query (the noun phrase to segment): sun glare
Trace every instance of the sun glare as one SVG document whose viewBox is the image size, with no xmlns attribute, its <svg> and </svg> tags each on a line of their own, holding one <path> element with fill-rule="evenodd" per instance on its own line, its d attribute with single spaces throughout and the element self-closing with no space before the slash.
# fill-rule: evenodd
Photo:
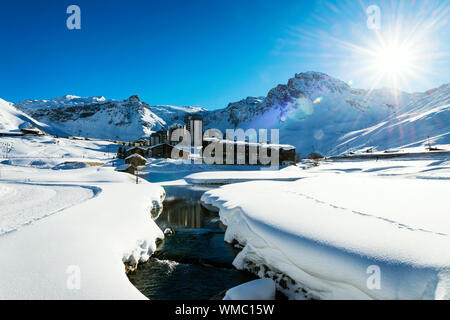
<svg viewBox="0 0 450 320">
<path fill-rule="evenodd" d="M 384 75 L 390 76 L 392 78 L 401 77 L 406 75 L 412 72 L 413 67 L 411 63 L 412 59 L 410 51 L 406 46 L 395 44 L 389 44 L 381 47 L 374 52 L 374 66 L 377 71 Z"/>
</svg>

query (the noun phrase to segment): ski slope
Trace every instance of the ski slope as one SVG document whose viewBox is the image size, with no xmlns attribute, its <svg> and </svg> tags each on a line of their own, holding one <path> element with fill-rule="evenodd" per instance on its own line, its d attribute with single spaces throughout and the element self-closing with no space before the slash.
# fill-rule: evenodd
<svg viewBox="0 0 450 320">
<path fill-rule="evenodd" d="M 447 148 L 450 143 L 450 85 L 444 85 L 439 88 L 428 92 L 415 101 L 408 107 L 406 112 L 396 114 L 391 116 L 377 124 L 368 128 L 361 130 L 350 132 L 342 136 L 334 149 L 335 153 L 360 150 L 370 148 L 376 151 L 417 147 L 424 147 L 430 144 L 434 147 L 443 148 Z"/>
</svg>

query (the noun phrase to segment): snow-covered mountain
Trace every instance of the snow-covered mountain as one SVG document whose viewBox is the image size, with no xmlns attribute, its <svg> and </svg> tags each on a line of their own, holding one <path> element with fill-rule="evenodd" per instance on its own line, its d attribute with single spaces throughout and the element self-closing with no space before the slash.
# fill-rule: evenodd
<svg viewBox="0 0 450 320">
<path fill-rule="evenodd" d="M 322 73 L 310 72 L 297 74 L 284 85 L 279 85 L 270 91 L 266 97 L 249 97 L 241 101 L 229 104 L 227 108 L 205 114 L 205 127 L 217 127 L 221 129 L 239 127 L 245 130 L 251 128 L 271 128 L 280 129 L 280 142 L 295 145 L 302 156 L 314 151 L 327 154 L 336 146 L 338 138 L 349 132 L 366 128 L 379 123 L 388 117 L 407 111 L 412 102 L 416 99 L 416 95 L 387 89 L 374 90 L 370 92 L 366 90 L 353 89 L 346 83 Z"/>
<path fill-rule="evenodd" d="M 182 123 L 185 116 L 191 113 L 201 113 L 205 119 L 204 128 L 216 128 L 222 130 L 240 128 L 246 130 L 251 128 L 280 129 L 280 143 L 295 145 L 303 157 L 313 151 L 328 155 L 373 146 L 379 150 L 413 144 L 423 144 L 429 135 L 437 143 L 448 143 L 449 121 L 448 109 L 450 89 L 450 84 L 424 93 L 409 93 L 388 89 L 365 90 L 353 88 L 343 81 L 318 72 L 298 73 L 286 83 L 271 89 L 266 97 L 250 97 L 230 104 L 224 109 L 209 111 L 199 107 L 153 106 L 141 101 L 137 95 L 124 100 L 109 100 L 103 97 L 83 98 L 69 95 L 49 100 L 28 100 L 16 104 L 17 108 L 34 118 L 49 125 L 48 132 L 63 135 L 84 136 L 94 138 L 132 140 L 147 136 L 152 132 L 176 123 Z"/>
<path fill-rule="evenodd" d="M 23 112 L 14 107 L 13 104 L 0 99 L 0 134 L 16 134 L 21 133 L 21 129 L 28 129 L 33 127 L 37 127 L 45 130 L 49 129 L 47 125 L 35 120 Z"/>
<path fill-rule="evenodd" d="M 199 107 L 153 106 L 141 101 L 138 96 L 134 95 L 127 99 L 121 100 L 109 100 L 103 97 L 84 98 L 70 95 L 48 100 L 27 100 L 16 104 L 16 107 L 49 125 L 54 133 L 60 135 L 70 135 L 104 139 L 135 140 L 139 138 L 148 136 L 151 132 L 159 130 L 175 122 L 182 123 L 185 116 L 190 113 L 205 111 Z"/>
</svg>

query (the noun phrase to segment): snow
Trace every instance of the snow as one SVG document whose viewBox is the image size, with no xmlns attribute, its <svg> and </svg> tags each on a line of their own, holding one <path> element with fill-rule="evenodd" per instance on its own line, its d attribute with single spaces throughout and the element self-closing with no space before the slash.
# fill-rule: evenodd
<svg viewBox="0 0 450 320">
<path fill-rule="evenodd" d="M 21 129 L 29 129 L 35 126 L 45 129 L 48 126 L 35 120 L 17 109 L 10 103 L 0 99 L 0 134 L 21 134 Z"/>
<path fill-rule="evenodd" d="M 292 182 L 268 181 L 253 181 L 224 186 L 207 192 L 201 198 L 206 205 L 217 207 L 222 222 L 227 225 L 225 240 L 229 242 L 238 241 L 244 247 L 233 263 L 237 268 L 250 270 L 262 277 L 268 276 L 277 279 L 277 287 L 293 299 L 315 298 L 322 299 L 450 299 L 450 217 L 446 203 L 449 166 L 448 158 L 431 160 L 330 162 L 305 170 L 306 178 Z M 380 288 L 369 287 L 371 273 L 378 268 L 381 273 Z M 432 179 L 423 172 L 436 168 Z"/>
<path fill-rule="evenodd" d="M 365 158 L 355 159 L 339 160 L 321 161 L 320 165 L 309 168 L 306 172 L 310 175 L 314 175 L 324 173 L 355 173 L 359 172 L 366 173 L 373 173 L 379 176 L 396 177 L 400 177 L 416 179 L 431 179 L 446 180 L 450 179 L 450 153 L 417 153 L 417 154 L 406 152 L 404 157 L 377 160 L 373 159 L 363 159 Z M 306 164 L 302 165 L 305 167 L 311 166 L 311 162 Z"/>
<path fill-rule="evenodd" d="M 98 190 L 97 189 L 77 186 L 61 185 L 62 186 L 41 184 L 23 183 L 14 183 L 8 183 L 8 193 L 0 193 L 0 236 L 5 233 L 10 232 L 32 222 L 84 201 L 93 197 Z"/>
<path fill-rule="evenodd" d="M 79 106 L 96 103 L 103 102 L 106 100 L 104 96 L 86 98 L 73 95 L 64 95 L 66 96 L 58 97 L 53 99 L 47 100 L 26 100 L 20 103 L 21 106 L 26 109 L 32 109 L 53 108 L 58 107 L 62 105 L 67 106 Z"/>
<path fill-rule="evenodd" d="M 4 196 L 9 194 L 7 193 L 11 193 L 13 190 L 11 188 L 1 185 L 0 186 L 0 196 L 4 197 Z"/>
<path fill-rule="evenodd" d="M 422 152 L 429 142 L 435 147 L 445 148 L 450 149 L 450 130 L 448 126 L 450 122 L 450 85 L 444 85 L 413 101 L 407 108 L 406 112 L 393 115 L 375 126 L 361 130 L 350 132 L 340 138 L 334 151 L 344 152 L 350 150 L 359 150 L 370 147 L 380 151 L 395 148 L 408 148 L 422 146 Z"/>
<path fill-rule="evenodd" d="M 258 279 L 240 285 L 232 288 L 227 291 L 223 300 L 275 300 L 275 283 L 270 279 Z"/>
<path fill-rule="evenodd" d="M 305 177 L 304 171 L 294 166 L 290 166 L 279 170 L 270 170 L 262 168 L 260 170 L 246 171 L 213 171 L 194 173 L 189 175 L 184 178 L 187 183 L 194 184 L 226 184 L 233 183 L 256 180 L 266 180 L 289 181 L 293 181 Z"/>
<path fill-rule="evenodd" d="M 123 165 L 119 165 L 116 169 L 118 171 L 122 171 L 126 170 L 133 165 L 129 164 L 121 164 Z"/>
<path fill-rule="evenodd" d="M 155 158 L 149 158 L 147 166 L 140 170 L 142 175 L 146 175 L 146 179 L 152 182 L 159 183 L 163 183 L 164 185 L 168 185 L 168 183 L 186 184 L 185 178 L 194 173 L 217 171 L 256 171 L 260 170 L 261 166 L 251 165 L 209 165 L 201 163 L 199 164 L 189 162 L 182 160 Z M 208 178 L 208 174 L 205 174 L 204 178 Z"/>
<path fill-rule="evenodd" d="M 7 156 L 7 160 L 11 165 L 27 167 L 63 169 L 65 167 L 60 164 L 66 164 L 66 167 L 78 162 L 78 166 L 84 163 L 104 163 L 110 160 L 117 155 L 118 145 L 112 143 L 107 141 L 100 141 L 74 140 L 62 138 L 56 138 L 49 136 L 36 137 L 34 136 L 25 136 L 21 137 L 0 137 L 0 143 L 11 144 L 11 149 Z M 0 157 L 5 157 L 3 152 Z"/>
<path fill-rule="evenodd" d="M 14 145 L 8 165 L 0 164 L 0 271 L 0 299 L 146 299 L 130 282 L 125 273 L 125 264 L 130 265 L 146 261 L 156 248 L 156 240 L 165 236 L 151 218 L 151 209 L 160 206 L 165 195 L 162 187 L 142 180 L 136 185 L 133 176 L 115 171 L 106 153 L 108 142 L 92 141 L 76 141 L 46 137 L 26 138 L 9 138 L 1 137 L 0 141 L 12 141 Z M 107 163 L 103 166 L 71 165 L 82 159 L 87 162 Z M 42 164 L 31 168 L 30 163 L 38 161 Z M 65 158 L 51 157 L 64 152 Z"/>
</svg>

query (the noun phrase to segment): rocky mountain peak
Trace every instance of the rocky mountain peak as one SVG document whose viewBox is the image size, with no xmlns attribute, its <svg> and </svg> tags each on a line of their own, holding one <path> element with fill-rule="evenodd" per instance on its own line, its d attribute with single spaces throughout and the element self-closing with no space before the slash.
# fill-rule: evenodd
<svg viewBox="0 0 450 320">
<path fill-rule="evenodd" d="M 304 73 L 295 74 L 294 78 L 289 79 L 287 86 L 289 91 L 293 93 L 296 91 L 300 91 L 308 95 L 319 92 L 320 93 L 342 93 L 348 90 L 350 90 L 350 86 L 346 83 L 338 79 L 332 77 L 326 74 L 318 72 L 308 72 Z"/>
<path fill-rule="evenodd" d="M 133 95 L 129 97 L 128 100 L 131 101 L 140 102 L 140 99 L 138 95 Z"/>
</svg>

